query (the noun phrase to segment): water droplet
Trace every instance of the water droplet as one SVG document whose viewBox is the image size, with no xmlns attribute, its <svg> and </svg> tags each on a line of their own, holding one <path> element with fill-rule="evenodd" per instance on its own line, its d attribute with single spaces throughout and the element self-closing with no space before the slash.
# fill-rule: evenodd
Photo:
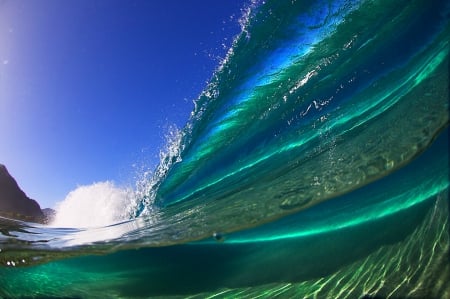
<svg viewBox="0 0 450 299">
<path fill-rule="evenodd" d="M 218 232 L 214 232 L 213 234 L 213 238 L 217 241 L 220 242 L 224 241 L 224 238 L 222 234 Z"/>
</svg>

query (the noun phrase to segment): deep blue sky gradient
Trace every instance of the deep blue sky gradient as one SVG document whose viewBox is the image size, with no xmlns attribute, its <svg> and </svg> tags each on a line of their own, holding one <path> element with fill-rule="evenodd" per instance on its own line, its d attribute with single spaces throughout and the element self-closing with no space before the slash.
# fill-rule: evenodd
<svg viewBox="0 0 450 299">
<path fill-rule="evenodd" d="M 247 0 L 201 1 L 114 1 L 76 0 L 0 1 L 0 163 L 4 163 L 25 192 L 40 203 L 42 207 L 51 207 L 78 186 L 111 179 L 119 185 L 133 183 L 137 165 L 153 168 L 158 161 L 158 155 L 164 144 L 165 136 L 172 125 L 183 128 L 193 107 L 193 101 L 200 93 L 230 45 L 234 36 L 240 32 L 238 21 Z"/>
</svg>

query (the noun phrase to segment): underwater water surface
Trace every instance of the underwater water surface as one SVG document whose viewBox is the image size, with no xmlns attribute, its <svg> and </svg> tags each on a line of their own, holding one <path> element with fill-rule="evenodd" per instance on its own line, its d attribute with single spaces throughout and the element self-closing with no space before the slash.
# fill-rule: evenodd
<svg viewBox="0 0 450 299">
<path fill-rule="evenodd" d="M 441 298 L 450 297 L 449 178 L 448 160 L 450 3 L 444 0 L 374 1 L 273 1 L 252 2 L 242 20 L 242 30 L 206 88 L 196 101 L 189 123 L 175 135 L 159 165 L 129 206 L 120 208 L 129 212 L 127 218 L 117 223 L 89 228 L 67 228 L 40 225 L 0 218 L 0 298 L 146 298 L 150 297 L 233 298 Z"/>
</svg>

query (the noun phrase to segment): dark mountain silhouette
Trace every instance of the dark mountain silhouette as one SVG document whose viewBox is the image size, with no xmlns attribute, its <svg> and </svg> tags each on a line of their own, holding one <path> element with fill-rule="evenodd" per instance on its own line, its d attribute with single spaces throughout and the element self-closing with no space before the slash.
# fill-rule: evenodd
<svg viewBox="0 0 450 299">
<path fill-rule="evenodd" d="M 4 165 L 0 164 L 0 216 L 21 220 L 43 223 L 46 222 L 46 218 L 39 205 L 35 200 L 31 199 L 21 190 L 16 181 L 9 173 L 7 169 Z"/>
<path fill-rule="evenodd" d="M 45 217 L 45 223 L 51 223 L 54 219 L 56 215 L 56 211 L 54 209 L 48 208 L 43 208 L 42 211 Z"/>
</svg>

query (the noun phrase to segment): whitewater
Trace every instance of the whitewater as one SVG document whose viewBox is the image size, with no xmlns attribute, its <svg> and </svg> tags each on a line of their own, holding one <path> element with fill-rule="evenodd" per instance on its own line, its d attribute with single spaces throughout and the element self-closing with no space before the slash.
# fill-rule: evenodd
<svg viewBox="0 0 450 299">
<path fill-rule="evenodd" d="M 130 218 L 131 211 L 128 211 L 133 201 L 133 194 L 130 190 L 122 189 L 115 186 L 112 182 L 106 181 L 86 186 L 81 186 L 69 193 L 65 199 L 56 205 L 56 216 L 50 225 L 56 227 L 66 227 L 83 228 L 104 226 L 116 223 Z"/>
</svg>

